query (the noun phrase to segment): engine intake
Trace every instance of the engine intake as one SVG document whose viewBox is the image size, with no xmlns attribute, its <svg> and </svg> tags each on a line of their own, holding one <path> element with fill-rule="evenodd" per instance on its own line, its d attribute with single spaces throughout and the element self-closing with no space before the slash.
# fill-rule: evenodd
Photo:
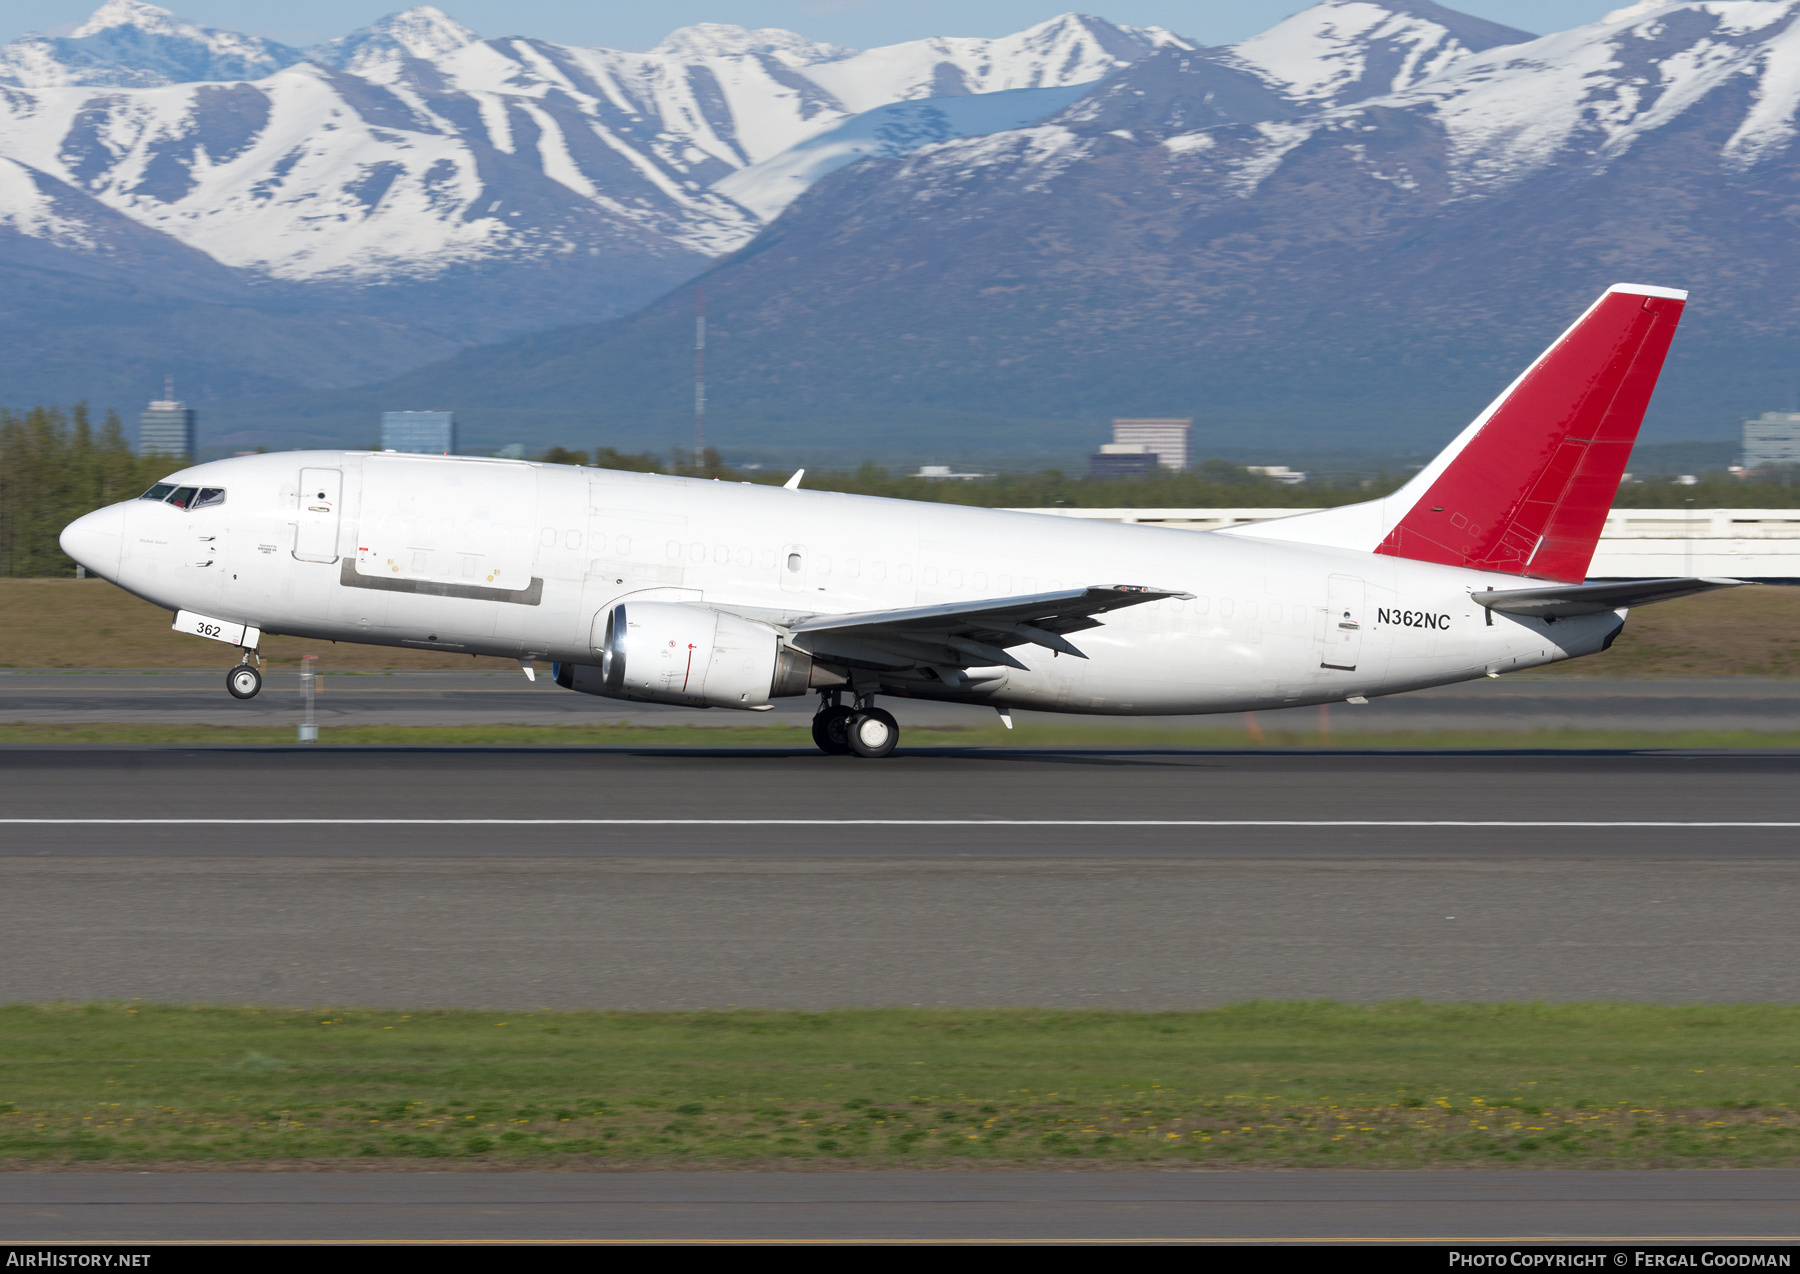
<svg viewBox="0 0 1800 1274">
<path fill-rule="evenodd" d="M 811 687 L 843 684 L 844 678 L 815 664 L 807 653 L 783 647 L 776 630 L 766 625 L 700 606 L 659 602 L 620 602 L 611 609 L 600 645 L 598 665 L 558 664 L 553 677 L 561 687 L 606 697 L 703 707 L 761 708 L 774 698 L 805 694 Z"/>
</svg>

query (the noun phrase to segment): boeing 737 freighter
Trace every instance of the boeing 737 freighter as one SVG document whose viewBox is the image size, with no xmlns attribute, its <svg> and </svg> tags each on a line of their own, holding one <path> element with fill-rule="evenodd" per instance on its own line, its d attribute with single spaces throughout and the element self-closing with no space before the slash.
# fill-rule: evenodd
<svg viewBox="0 0 1800 1274">
<path fill-rule="evenodd" d="M 174 629 L 241 648 L 227 688 L 242 699 L 258 692 L 259 637 L 270 632 L 334 640 L 552 662 L 558 686 L 607 698 L 762 711 L 777 697 L 819 694 L 813 737 L 825 753 L 885 757 L 900 735 L 882 694 L 1075 714 L 1196 714 L 1351 701 L 1535 667 L 1607 649 L 1633 606 L 1738 583 L 1694 578 L 1585 583 L 1589 563 L 1685 302 L 1686 292 L 1641 285 L 1614 285 L 1437 457 L 1395 494 L 1369 502 L 1205 534 L 1020 513 L 508 460 L 344 451 L 261 454 L 198 464 L 169 475 L 139 498 L 90 513 L 65 528 L 60 543 L 78 564 L 175 614 Z"/>
</svg>

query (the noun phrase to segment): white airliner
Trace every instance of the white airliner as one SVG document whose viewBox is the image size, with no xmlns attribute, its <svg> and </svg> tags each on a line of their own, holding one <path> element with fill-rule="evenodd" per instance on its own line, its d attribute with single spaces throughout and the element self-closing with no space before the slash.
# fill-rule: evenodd
<svg viewBox="0 0 1800 1274">
<path fill-rule="evenodd" d="M 487 459 L 344 451 L 263 454 L 199 464 L 172 474 L 140 497 L 81 517 L 62 532 L 64 551 L 91 571 L 176 614 L 174 628 L 242 648 L 227 688 L 242 699 L 259 690 L 256 650 L 263 632 L 509 658 L 553 662 L 556 684 L 591 695 L 689 706 L 765 710 L 776 697 L 820 694 L 812 733 L 825 753 L 887 756 L 899 732 L 877 695 L 960 701 L 1010 709 L 1099 714 L 1193 714 L 1351 701 L 1543 665 L 1606 649 L 1624 625 L 1627 607 L 1738 583 L 1718 578 L 1583 582 L 1687 294 L 1652 286 L 1614 285 L 1439 456 L 1395 494 L 1365 503 L 1207 534 L 820 492 L 756 485 Z"/>
</svg>

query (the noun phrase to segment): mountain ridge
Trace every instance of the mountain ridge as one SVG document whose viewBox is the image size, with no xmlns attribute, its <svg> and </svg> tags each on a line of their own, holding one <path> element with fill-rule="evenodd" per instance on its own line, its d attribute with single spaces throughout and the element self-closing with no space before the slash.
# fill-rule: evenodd
<svg viewBox="0 0 1800 1274">
<path fill-rule="evenodd" d="M 1783 284 L 1800 266 L 1795 121 L 1800 109 L 1800 2 L 1702 3 L 1660 6 L 1519 44 L 1494 45 L 1389 91 L 1294 115 L 1242 64 L 1165 49 L 1137 61 L 1067 108 L 1028 127 L 934 143 L 893 159 L 870 158 L 823 178 L 746 247 L 708 270 L 710 437 L 741 447 L 776 437 L 823 447 L 852 419 L 871 450 L 907 433 L 945 445 L 977 429 L 1030 431 L 1070 452 L 1110 415 L 1194 415 L 1205 447 L 1253 436 L 1261 445 L 1342 450 L 1358 435 L 1373 449 L 1438 443 L 1458 430 L 1609 283 L 1630 280 L 1690 288 L 1694 295 L 1646 428 L 1646 438 L 1722 436 L 1741 418 L 1788 398 L 1795 379 L 1800 306 Z M 684 333 L 692 323 L 693 283 L 634 315 L 476 351 L 368 391 L 370 399 L 428 381 L 458 398 L 477 435 L 500 441 L 509 421 L 609 437 L 633 447 L 683 438 Z"/>
</svg>

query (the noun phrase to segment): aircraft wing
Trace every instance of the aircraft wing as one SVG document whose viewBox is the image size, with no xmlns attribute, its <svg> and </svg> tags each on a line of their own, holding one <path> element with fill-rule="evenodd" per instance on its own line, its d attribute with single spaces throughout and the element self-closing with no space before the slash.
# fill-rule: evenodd
<svg viewBox="0 0 1800 1274">
<path fill-rule="evenodd" d="M 1596 614 L 1622 607 L 1647 604 L 1717 589 L 1740 586 L 1748 582 L 1729 578 L 1695 578 L 1650 579 L 1475 592 L 1470 597 L 1478 605 L 1505 613 L 1542 618 L 1557 618 Z"/>
<path fill-rule="evenodd" d="M 1087 657 L 1064 636 L 1101 625 L 1096 616 L 1115 609 L 1173 597 L 1188 599 L 1192 594 L 1134 585 L 1078 588 L 1039 594 L 882 611 L 814 616 L 787 625 L 794 645 L 811 653 L 884 667 L 937 666 L 956 668 L 1002 665 L 1024 670 L 1026 666 L 1006 651 L 1008 647 L 1029 643 L 1079 658 Z"/>
</svg>

